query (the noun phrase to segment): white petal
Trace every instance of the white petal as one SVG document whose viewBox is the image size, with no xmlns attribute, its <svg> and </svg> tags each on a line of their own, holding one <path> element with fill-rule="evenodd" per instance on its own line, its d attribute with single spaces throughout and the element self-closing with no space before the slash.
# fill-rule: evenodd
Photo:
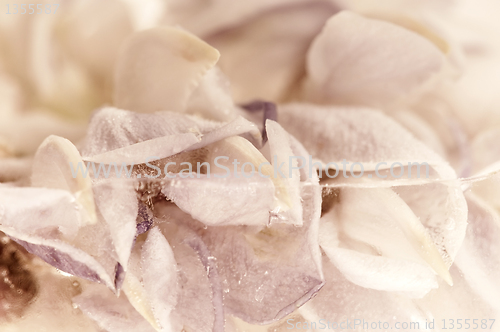
<svg viewBox="0 0 500 332">
<path fill-rule="evenodd" d="M 406 259 L 374 255 L 351 249 L 345 248 L 344 239 L 340 240 L 338 233 L 339 232 L 331 222 L 326 222 L 332 217 L 331 212 L 325 215 L 320 230 L 320 245 L 334 265 L 341 271 L 345 278 L 357 285 L 367 288 L 378 290 L 404 292 L 413 297 L 422 297 L 430 291 L 438 286 L 434 272 L 428 266 Z M 344 247 L 339 247 L 341 242 Z"/>
<path fill-rule="evenodd" d="M 92 184 L 91 180 L 78 172 L 75 176 L 74 170 L 81 166 L 84 173 L 86 167 L 77 149 L 69 140 L 53 135 L 45 139 L 37 151 L 33 163 L 33 169 L 31 179 L 32 186 L 67 190 L 76 196 L 78 201 L 84 208 L 87 215 L 83 222 L 85 223 L 92 224 L 96 222 L 94 198 L 91 190 Z"/>
<path fill-rule="evenodd" d="M 349 103 L 371 105 L 383 105 L 399 99 L 421 87 L 440 71 L 443 65 L 444 56 L 436 46 L 422 36 L 391 23 L 372 19 L 368 19 L 350 12 L 344 11 L 332 17 L 327 23 L 321 34 L 314 41 L 309 51 L 307 62 L 308 79 L 305 86 L 306 94 L 310 100 L 323 103 Z"/>
<path fill-rule="evenodd" d="M 57 228 L 64 236 L 71 239 L 76 235 L 83 222 L 80 212 L 82 208 L 76 201 L 74 196 L 68 191 L 57 189 L 35 188 L 0 187 L 0 224 L 3 226 L 12 227 L 20 232 L 33 235 L 37 234 L 42 235 L 53 228 Z"/>
<path fill-rule="evenodd" d="M 115 75 L 115 84 L 114 103 L 117 107 L 140 112 L 153 112 L 167 110 L 180 112 L 184 111 L 189 97 L 208 70 L 214 66 L 219 57 L 218 51 L 196 37 L 180 29 L 168 27 L 159 27 L 139 32 L 132 36 L 125 44 L 119 58 Z"/>
<path fill-rule="evenodd" d="M 405 186 L 393 188 L 394 190 L 403 200 L 426 228 L 448 267 L 451 265 L 461 246 L 466 233 L 467 223 L 467 203 L 459 183 L 452 183 L 448 185 L 436 183 L 417 186 Z"/>
<path fill-rule="evenodd" d="M 299 159 L 294 156 L 291 146 L 291 137 L 277 122 L 270 120 L 266 120 L 266 129 L 272 162 L 274 169 L 273 177 L 281 180 L 276 182 L 276 195 L 281 201 L 280 208 L 285 211 L 290 210 L 290 222 L 296 225 L 302 225 L 302 207 L 300 195 L 300 173 L 298 163 Z M 305 159 L 301 162 L 305 163 Z"/>
<path fill-rule="evenodd" d="M 141 258 L 142 282 L 148 298 L 151 304 L 154 315 L 163 331 L 172 331 L 170 314 L 174 307 L 177 301 L 177 265 L 171 247 L 161 232 L 156 227 L 149 231 L 147 239 L 142 247 Z"/>
<path fill-rule="evenodd" d="M 205 118 L 220 121 L 228 121 L 232 119 L 236 116 L 236 111 L 234 103 L 230 93 L 230 83 L 217 66 L 207 72 L 200 84 L 189 99 L 187 107 L 187 113 L 201 116 Z"/>
<path fill-rule="evenodd" d="M 29 252 L 36 255 L 49 264 L 64 272 L 95 282 L 103 283 L 109 288 L 115 290 L 114 278 L 114 274 L 110 273 L 111 271 L 105 267 L 93 257 L 85 252 L 63 242 L 55 239 L 45 239 L 39 236 L 26 235 L 10 227 L 0 226 L 0 230 L 11 237 L 12 239 L 20 244 Z"/>
<path fill-rule="evenodd" d="M 273 209 L 275 188 L 271 180 L 262 178 L 255 173 L 251 179 L 244 178 L 242 174 L 233 175 L 222 178 L 215 178 L 213 173 L 210 178 L 206 175 L 200 175 L 201 178 L 180 178 L 177 174 L 177 179 L 169 181 L 162 192 L 179 207 L 196 219 L 210 226 L 221 225 L 267 225 L 269 221 L 269 212 Z"/>
<path fill-rule="evenodd" d="M 138 201 L 134 183 L 127 181 L 103 181 L 96 184 L 93 189 L 97 206 L 102 217 L 109 228 L 109 234 L 113 243 L 118 260 L 124 270 L 127 271 L 127 266 L 130 254 L 136 234 L 136 220 L 138 213 Z"/>
<path fill-rule="evenodd" d="M 444 260 L 431 238 L 429 233 L 402 199 L 397 196 L 391 189 L 342 189 L 340 195 L 341 203 L 338 207 L 339 228 L 346 236 L 345 240 L 348 249 L 362 250 L 369 254 L 376 254 L 391 258 L 408 260 L 425 266 L 425 262 L 438 274 L 449 283 L 453 283 L 447 270 L 450 265 L 446 265 Z M 422 285 L 430 285 L 423 280 Z M 393 287 L 390 283 L 387 287 Z M 355 240 L 350 243 L 350 239 Z"/>
</svg>

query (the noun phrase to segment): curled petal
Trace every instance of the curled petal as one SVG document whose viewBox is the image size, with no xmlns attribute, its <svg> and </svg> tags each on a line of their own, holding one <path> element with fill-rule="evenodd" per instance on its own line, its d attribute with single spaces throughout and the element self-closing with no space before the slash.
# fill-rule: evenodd
<svg viewBox="0 0 500 332">
<path fill-rule="evenodd" d="M 80 155 L 77 149 L 69 140 L 53 135 L 45 139 L 37 151 L 33 163 L 33 170 L 31 178 L 32 186 L 37 187 L 53 188 L 66 190 L 72 193 L 76 196 L 79 203 L 84 207 L 87 217 L 84 221 L 85 223 L 92 224 L 96 222 L 96 216 L 94 200 L 91 188 L 92 184 L 91 179 L 77 172 L 75 176 L 75 172 L 80 166 L 85 174 L 86 168 Z"/>
<path fill-rule="evenodd" d="M 389 103 L 408 95 L 415 90 L 421 87 L 441 71 L 444 63 L 444 56 L 438 48 L 424 37 L 391 23 L 373 19 L 368 19 L 348 11 L 344 11 L 329 19 L 322 32 L 314 41 L 309 51 L 307 61 L 307 68 L 308 76 L 305 87 L 305 93 L 309 100 L 322 103 L 345 103 L 377 106 Z"/>
</svg>

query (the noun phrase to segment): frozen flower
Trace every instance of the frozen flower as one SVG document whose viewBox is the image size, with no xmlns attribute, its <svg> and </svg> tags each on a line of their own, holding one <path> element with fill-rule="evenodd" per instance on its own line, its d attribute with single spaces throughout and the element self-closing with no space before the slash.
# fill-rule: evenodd
<svg viewBox="0 0 500 332">
<path fill-rule="evenodd" d="M 459 44 L 425 18 L 411 19 L 410 8 L 426 14 L 430 4 L 377 6 L 365 1 L 260 1 L 244 4 L 221 0 L 202 6 L 198 1 L 161 3 L 149 0 L 139 14 L 130 12 L 135 2 L 109 1 L 93 21 L 97 31 L 113 31 L 107 35 L 87 35 L 86 19 L 98 3 L 74 3 L 72 20 L 38 23 L 48 31 L 61 24 L 57 37 L 64 55 L 63 69 L 40 74 L 51 67 L 43 64 L 5 77 L 6 92 L 0 110 L 16 121 L 24 83 L 35 87 L 30 100 L 38 106 L 56 105 L 67 112 L 73 102 L 85 113 L 93 99 L 106 104 L 93 112 L 83 140 L 67 140 L 64 133 L 44 137 L 33 158 L 25 162 L 10 158 L 21 151 L 9 134 L 0 140 L 6 183 L 0 184 L 0 230 L 12 247 L 15 241 L 33 255 L 17 249 L 22 255 L 4 264 L 23 266 L 16 272 L 33 276 L 25 286 L 7 277 L 14 289 L 32 290 L 18 300 L 28 304 L 25 315 L 12 309 L 6 328 L 31 328 L 37 321 L 50 328 L 55 323 L 44 321 L 60 306 L 70 318 L 55 328 L 68 329 L 68 322 L 85 331 L 243 331 L 288 329 L 292 320 L 308 324 L 323 319 L 337 322 L 355 318 L 373 321 L 419 323 L 418 330 L 428 330 L 428 322 L 462 318 L 497 319 L 499 310 L 497 278 L 500 272 L 499 250 L 498 154 L 489 154 L 498 135 L 494 128 L 480 133 L 468 149 L 469 133 L 453 105 L 453 83 L 462 68 Z M 223 177 L 212 177 L 217 156 L 240 161 Z M 363 171 L 333 178 L 327 175 L 344 162 L 363 165 Z M 205 38 L 206 42 L 180 27 L 163 26 L 140 30 L 160 22 L 177 23 Z M 245 164 L 268 176 L 243 177 Z M 35 40 L 46 50 L 55 50 L 42 43 L 54 41 L 44 34 Z M 428 165 L 428 176 L 422 177 L 415 162 Z M 67 81 L 66 71 L 78 73 L 76 81 Z M 283 165 L 286 175 L 274 173 L 277 165 Z M 48 291 L 58 294 L 52 307 Z M 61 85 L 68 89 L 66 95 L 55 92 Z M 201 164 L 205 167 L 194 173 L 190 166 Z M 148 8 L 165 10 L 164 18 Z M 27 81 L 13 82 L 11 77 L 26 77 Z M 233 15 L 219 15 L 226 8 Z M 429 114 L 436 110 L 435 123 Z"/>
</svg>

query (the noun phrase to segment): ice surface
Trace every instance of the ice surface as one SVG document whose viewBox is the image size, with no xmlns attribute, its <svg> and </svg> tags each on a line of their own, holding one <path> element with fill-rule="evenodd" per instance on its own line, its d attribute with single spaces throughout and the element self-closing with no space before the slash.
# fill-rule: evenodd
<svg viewBox="0 0 500 332">
<path fill-rule="evenodd" d="M 209 226 L 240 225 L 267 225 L 269 221 L 269 211 L 273 209 L 274 199 L 274 186 L 270 180 L 255 175 L 250 179 L 245 178 L 240 174 L 233 175 L 226 178 L 215 178 L 213 173 L 209 179 L 206 175 L 201 175 L 200 178 L 180 178 L 168 181 L 162 190 L 163 194 L 184 211 L 188 213 L 194 218 Z"/>
<path fill-rule="evenodd" d="M 155 220 L 172 247 L 178 270 L 179 297 L 175 308 L 172 314 L 172 324 L 175 331 L 183 329 L 203 332 L 222 331 L 223 326 L 224 310 L 222 303 L 222 294 L 221 280 L 218 273 L 216 258 L 211 255 L 208 249 L 194 229 L 202 229 L 202 225 L 192 219 L 173 204 L 163 203 L 156 206 L 155 212 L 157 216 Z"/>
<path fill-rule="evenodd" d="M 186 112 L 190 114 L 198 115 L 205 118 L 220 121 L 228 121 L 232 119 L 236 116 L 236 107 L 234 104 L 230 91 L 230 83 L 218 67 L 214 67 L 208 71 L 198 86 L 193 92 L 188 101 Z"/>
</svg>

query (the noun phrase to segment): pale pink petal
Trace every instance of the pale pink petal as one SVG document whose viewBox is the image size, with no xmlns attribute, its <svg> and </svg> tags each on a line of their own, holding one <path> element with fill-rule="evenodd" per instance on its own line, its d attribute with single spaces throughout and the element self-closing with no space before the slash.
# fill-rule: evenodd
<svg viewBox="0 0 500 332">
<path fill-rule="evenodd" d="M 165 21 L 170 24 L 178 24 L 186 28 L 197 35 L 205 37 L 218 31 L 233 27 L 250 17 L 258 16 L 263 13 L 269 10 L 278 9 L 279 7 L 303 3 L 307 1 L 301 0 L 258 0 L 250 2 L 240 2 L 236 3 L 230 0 L 216 0 L 208 3 L 203 0 L 190 0 L 186 1 L 180 0 L 171 0 L 166 13 Z"/>
<path fill-rule="evenodd" d="M 0 181 L 1 183 L 17 181 L 22 181 L 25 183 L 29 183 L 29 177 L 31 176 L 32 164 L 32 158 L 16 158 L 6 157 L 0 159 Z"/>
<path fill-rule="evenodd" d="M 500 127 L 498 127 L 481 133 L 476 136 L 473 141 L 471 145 L 473 161 L 474 174 L 497 162 L 500 162 L 500 144 L 497 143 L 500 141 Z"/>
<path fill-rule="evenodd" d="M 69 3 L 61 23 L 61 30 L 60 36 L 62 43 L 69 53 L 97 77 L 109 84 L 112 82 L 112 76 L 116 60 L 122 43 L 133 31 L 132 21 L 126 6 L 122 1 L 116 0 L 107 1 L 104 3 L 98 0 Z"/>
</svg>

